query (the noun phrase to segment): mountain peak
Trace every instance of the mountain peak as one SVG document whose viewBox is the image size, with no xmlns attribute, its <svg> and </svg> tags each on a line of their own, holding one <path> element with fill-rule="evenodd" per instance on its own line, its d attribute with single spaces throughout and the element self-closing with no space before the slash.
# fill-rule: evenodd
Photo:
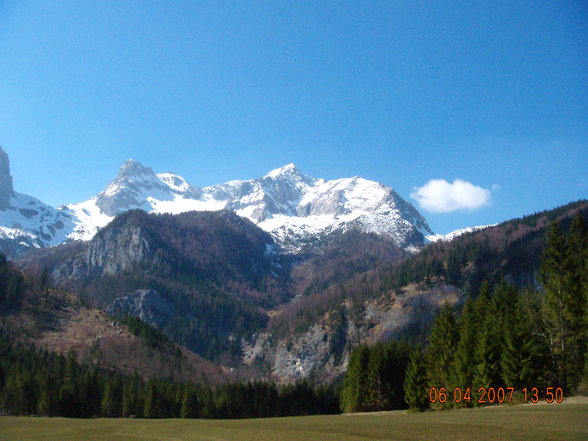
<svg viewBox="0 0 588 441">
<path fill-rule="evenodd" d="M 275 178 L 279 176 L 290 175 L 303 175 L 293 162 L 288 164 L 270 171 L 263 177 Z"/>
<path fill-rule="evenodd" d="M 129 159 L 124 162 L 120 168 L 117 178 L 123 178 L 129 176 L 146 175 L 144 174 L 152 175 L 156 175 L 151 168 L 145 166 L 141 163 L 133 159 Z"/>
<path fill-rule="evenodd" d="M 114 216 L 124 211 L 135 208 L 150 209 L 146 204 L 145 194 L 150 194 L 155 197 L 169 199 L 169 188 L 159 179 L 151 168 L 147 167 L 135 160 L 129 159 L 123 163 L 116 178 L 109 183 L 105 190 L 98 194 L 96 198 L 96 204 L 102 212 L 109 216 Z"/>
</svg>

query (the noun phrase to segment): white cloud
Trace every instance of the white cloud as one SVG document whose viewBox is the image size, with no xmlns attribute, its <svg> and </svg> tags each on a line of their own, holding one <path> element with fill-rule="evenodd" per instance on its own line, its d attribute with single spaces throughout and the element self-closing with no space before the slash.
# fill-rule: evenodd
<svg viewBox="0 0 588 441">
<path fill-rule="evenodd" d="M 423 186 L 414 188 L 410 196 L 418 202 L 420 208 L 431 212 L 444 213 L 449 213 L 460 209 L 475 210 L 490 204 L 490 200 L 491 194 L 490 190 L 474 185 L 461 179 L 457 179 L 450 183 L 443 179 L 433 179 Z"/>
</svg>

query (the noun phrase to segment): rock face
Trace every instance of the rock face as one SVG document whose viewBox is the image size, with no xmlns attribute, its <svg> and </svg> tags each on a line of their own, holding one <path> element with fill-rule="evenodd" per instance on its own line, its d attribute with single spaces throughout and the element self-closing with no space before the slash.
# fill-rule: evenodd
<svg viewBox="0 0 588 441">
<path fill-rule="evenodd" d="M 0 251 L 11 257 L 16 256 L 29 249 L 56 245 L 66 240 L 74 225 L 68 213 L 49 206 L 37 199 L 14 191 L 8 155 L 0 147 Z"/>
<path fill-rule="evenodd" d="M 98 240 L 90 242 L 86 255 L 87 263 L 93 277 L 101 276 L 114 275 L 120 272 L 132 269 L 148 259 L 154 253 L 154 248 L 149 242 L 148 236 L 139 225 L 125 225 L 119 229 L 109 229 L 103 232 L 102 237 Z"/>
<path fill-rule="evenodd" d="M 251 366 L 262 359 L 269 367 L 272 378 L 279 382 L 290 383 L 311 376 L 320 381 L 331 382 L 345 372 L 351 351 L 359 344 L 374 344 L 378 342 L 386 342 L 392 339 L 420 335 L 430 326 L 439 308 L 446 304 L 455 305 L 463 301 L 463 294 L 455 286 L 445 285 L 434 288 L 426 288 L 412 285 L 397 293 L 389 293 L 377 299 L 365 301 L 358 317 L 353 318 L 347 301 L 343 306 L 343 316 L 334 317 L 332 313 L 328 313 L 305 331 L 275 338 L 270 331 L 257 334 L 249 341 L 243 342 L 243 363 Z"/>
<path fill-rule="evenodd" d="M 107 313 L 118 317 L 133 316 L 160 328 L 166 323 L 170 321 L 178 312 L 171 302 L 166 299 L 158 292 L 152 289 L 137 290 L 128 295 L 116 298 L 114 302 L 106 308 Z"/>
<path fill-rule="evenodd" d="M 4 151 L 0 146 L 0 210 L 5 210 L 10 208 L 10 200 L 14 194 L 12 177 L 10 174 L 10 167 L 8 155 Z"/>
</svg>

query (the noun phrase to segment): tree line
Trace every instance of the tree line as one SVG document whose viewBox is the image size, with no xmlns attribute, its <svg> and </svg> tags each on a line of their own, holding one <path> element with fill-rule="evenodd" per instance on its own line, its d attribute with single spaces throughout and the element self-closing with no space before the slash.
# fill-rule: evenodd
<svg viewBox="0 0 588 441">
<path fill-rule="evenodd" d="M 248 418 L 338 413 L 338 399 L 334 389 L 328 386 L 313 386 L 308 380 L 289 385 L 279 386 L 274 383 L 261 381 L 223 384 L 214 387 L 204 384 L 188 382 L 178 382 L 168 379 L 150 379 L 146 381 L 136 374 L 125 375 L 78 363 L 76 355 L 73 351 L 65 355 L 51 353 L 20 345 L 11 345 L 4 334 L 0 340 L 0 414 L 77 417 L 198 418 Z"/>
<path fill-rule="evenodd" d="M 381 343 L 371 346 L 361 345 L 352 352 L 340 397 L 340 407 L 343 412 L 356 412 L 379 411 L 397 409 L 405 407 L 404 398 L 404 379 L 408 363 L 414 348 L 409 343 L 392 341 L 386 344 Z"/>
<path fill-rule="evenodd" d="M 483 282 L 477 294 L 469 296 L 459 312 L 449 306 L 443 307 L 435 320 L 426 347 L 395 343 L 357 348 L 352 354 L 341 394 L 341 409 L 347 412 L 397 409 L 407 407 L 417 410 L 470 406 L 476 405 L 479 388 L 512 388 L 519 392 L 525 388 L 536 388 L 543 392 L 549 387 L 560 387 L 565 394 L 571 393 L 588 375 L 587 343 L 588 339 L 588 233 L 582 217 L 578 215 L 573 220 L 568 232 L 564 233 L 558 223 L 552 223 L 547 236 L 538 276 L 541 289 L 515 287 L 503 280 L 495 285 Z M 432 403 L 429 394 L 431 388 L 444 389 L 450 394 L 458 387 L 463 394 L 470 387 L 472 399 L 456 403 L 454 399 Z"/>
</svg>

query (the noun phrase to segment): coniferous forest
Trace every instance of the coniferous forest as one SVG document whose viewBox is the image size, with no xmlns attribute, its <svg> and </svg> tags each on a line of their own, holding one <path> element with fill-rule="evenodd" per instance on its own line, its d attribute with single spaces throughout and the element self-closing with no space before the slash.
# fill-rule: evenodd
<svg viewBox="0 0 588 441">
<path fill-rule="evenodd" d="M 160 378 L 145 379 L 136 374 L 124 375 L 79 362 L 74 351 L 62 356 L 12 342 L 4 330 L 0 336 L 0 412 L 15 415 L 33 415 L 79 417 L 208 418 L 245 418 L 388 410 L 406 408 L 418 410 L 476 406 L 511 401 L 514 395 L 518 400 L 557 399 L 573 393 L 586 382 L 588 329 L 588 235 L 586 225 L 581 216 L 576 216 L 564 231 L 556 221 L 552 223 L 547 235 L 538 276 L 539 286 L 516 287 L 504 279 L 493 285 L 486 281 L 456 309 L 447 306 L 440 310 L 429 334 L 421 343 L 401 341 L 358 347 L 352 352 L 340 392 L 333 386 L 315 386 L 309 380 L 283 386 L 261 381 L 214 385 Z M 9 309 L 23 293 L 29 281 L 11 269 L 10 263 L 3 259 L 0 263 L 0 302 Z M 171 344 L 166 337 L 138 319 L 126 319 L 127 327 L 154 347 Z M 47 288 L 42 277 L 35 282 L 40 293 Z"/>
<path fill-rule="evenodd" d="M 26 415 L 80 417 L 205 418 L 249 418 L 338 413 L 338 398 L 332 387 L 322 386 L 316 387 L 306 381 L 279 387 L 272 383 L 264 382 L 230 383 L 211 388 L 207 385 L 161 379 L 143 380 L 139 375 L 124 375 L 78 363 L 74 352 L 62 355 L 38 351 L 29 347 L 10 345 L 4 335 L 0 343 L 0 404 L 2 411 L 12 415 Z"/>
</svg>

